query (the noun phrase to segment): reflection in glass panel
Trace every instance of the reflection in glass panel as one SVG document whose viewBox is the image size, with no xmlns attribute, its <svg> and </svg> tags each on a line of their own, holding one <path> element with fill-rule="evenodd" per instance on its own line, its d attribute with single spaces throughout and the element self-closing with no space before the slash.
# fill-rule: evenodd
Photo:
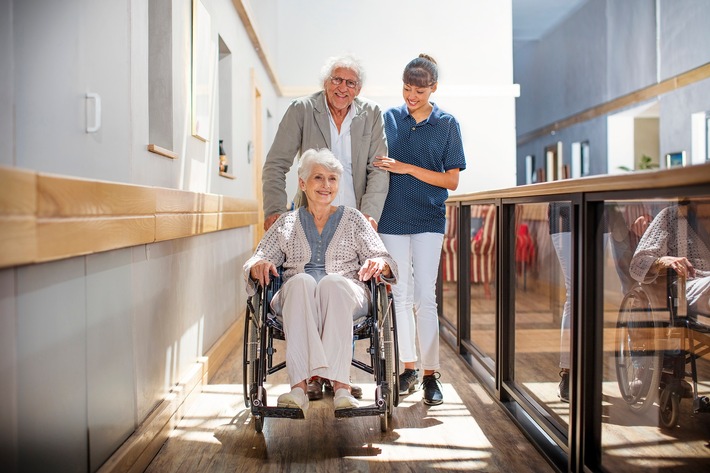
<svg viewBox="0 0 710 473">
<path fill-rule="evenodd" d="M 605 203 L 604 221 L 610 236 L 604 257 L 604 297 L 602 451 L 602 464 L 606 471 L 645 472 L 671 471 L 706 472 L 710 463 L 710 451 L 707 447 L 710 431 L 710 304 L 710 201 L 669 199 L 650 201 L 618 201 Z"/>
<path fill-rule="evenodd" d="M 442 311 L 443 317 L 455 327 L 457 326 L 457 306 L 458 292 L 457 287 L 458 273 L 457 262 L 459 245 L 457 239 L 459 215 L 458 207 L 446 205 L 446 227 L 443 241 L 441 265 L 443 298 L 442 296 L 443 304 Z"/>
<path fill-rule="evenodd" d="M 516 205 L 515 216 L 516 239 L 515 250 L 516 272 L 515 301 L 515 339 L 514 372 L 515 382 L 531 400 L 558 422 L 561 431 L 566 431 L 569 414 L 569 405 L 558 396 L 558 388 L 562 387 L 562 397 L 566 398 L 568 394 L 565 387 L 561 385 L 563 370 L 569 368 L 570 356 L 569 331 L 563 328 L 568 327 L 570 302 L 567 297 L 566 285 L 569 281 L 571 262 L 570 212 L 571 206 L 569 202 L 553 202 Z"/>
<path fill-rule="evenodd" d="M 496 306 L 495 291 L 492 289 L 495 283 L 496 247 L 495 235 L 496 221 L 496 207 L 492 205 L 471 205 L 471 283 L 470 287 L 471 307 L 471 340 L 485 356 L 495 361 L 495 342 L 496 338 L 495 325 L 495 312 Z"/>
</svg>

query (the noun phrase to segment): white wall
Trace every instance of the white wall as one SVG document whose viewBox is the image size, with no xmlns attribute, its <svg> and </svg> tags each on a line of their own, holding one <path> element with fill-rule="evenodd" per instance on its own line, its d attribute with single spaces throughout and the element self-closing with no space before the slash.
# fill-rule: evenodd
<svg viewBox="0 0 710 473">
<path fill-rule="evenodd" d="M 633 170 L 635 169 L 634 158 L 634 118 L 631 116 L 622 115 L 620 116 L 610 116 L 608 119 L 608 174 L 617 174 L 623 172 L 619 167 L 624 167 Z"/>
<path fill-rule="evenodd" d="M 0 270 L 0 344 L 1 366 L 0 441 L 4 471 L 95 471 L 135 429 L 205 352 L 244 312 L 246 295 L 240 267 L 253 250 L 252 228 L 242 228 L 37 264 Z M 49 173 L 134 184 L 167 187 L 254 199 L 253 167 L 242 152 L 252 135 L 252 74 L 260 84 L 264 102 L 273 107 L 277 97 L 230 0 L 202 0 L 210 14 L 214 42 L 219 34 L 232 51 L 232 135 L 236 140 L 230 170 L 238 179 L 232 180 L 217 176 L 218 107 L 214 107 L 214 133 L 206 143 L 191 135 L 191 42 L 192 0 L 172 0 L 172 36 L 173 115 L 173 150 L 179 157 L 174 160 L 146 151 L 149 140 L 149 15 L 148 2 L 132 1 L 48 0 L 0 2 L 0 164 Z M 102 128 L 96 133 L 86 133 L 87 115 L 86 91 L 98 92 L 102 99 Z"/>
</svg>

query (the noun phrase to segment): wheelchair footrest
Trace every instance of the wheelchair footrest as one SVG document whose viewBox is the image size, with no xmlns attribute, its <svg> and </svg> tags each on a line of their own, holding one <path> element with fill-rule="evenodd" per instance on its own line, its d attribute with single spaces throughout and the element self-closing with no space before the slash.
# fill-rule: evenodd
<svg viewBox="0 0 710 473">
<path fill-rule="evenodd" d="M 367 406 L 355 408 L 343 409 L 335 410 L 335 418 L 347 418 L 363 416 L 374 416 L 382 414 L 386 414 L 386 407 L 384 404 L 380 407 L 374 404 Z"/>
<path fill-rule="evenodd" d="M 710 399 L 706 396 L 700 396 L 694 400 L 693 405 L 693 409 L 694 413 L 701 413 L 701 412 L 705 413 L 710 412 Z"/>
<path fill-rule="evenodd" d="M 252 415 L 256 416 L 269 417 L 281 418 L 298 419 L 304 419 L 304 415 L 302 410 L 297 408 L 275 407 L 270 407 L 252 406 Z"/>
</svg>

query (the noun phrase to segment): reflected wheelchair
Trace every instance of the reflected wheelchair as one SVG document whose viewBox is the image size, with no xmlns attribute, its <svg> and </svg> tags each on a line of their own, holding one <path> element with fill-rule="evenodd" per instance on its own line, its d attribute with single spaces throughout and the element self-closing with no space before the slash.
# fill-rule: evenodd
<svg viewBox="0 0 710 473">
<path fill-rule="evenodd" d="M 676 277 L 675 271 L 670 272 L 652 285 L 637 284 L 625 296 L 620 306 L 616 327 L 615 351 L 617 381 L 622 398 L 631 410 L 640 413 L 646 412 L 657 402 L 659 409 L 659 426 L 670 430 L 678 425 L 680 414 L 680 399 L 693 398 L 693 413 L 710 412 L 710 398 L 698 394 L 698 377 L 697 360 L 710 352 L 710 326 L 699 319 L 709 319 L 701 314 L 688 314 L 685 292 L 685 279 Z M 690 376 L 692 386 L 686 380 Z"/>
<path fill-rule="evenodd" d="M 363 416 L 379 416 L 381 431 L 388 432 L 393 411 L 399 402 L 399 358 L 394 301 L 386 283 L 372 279 L 369 281 L 370 299 L 370 309 L 369 314 L 353 322 L 353 341 L 369 341 L 369 363 L 353 358 L 351 365 L 373 375 L 376 383 L 375 401 L 372 405 L 335 411 L 335 417 L 340 418 Z M 271 310 L 271 300 L 282 285 L 281 268 L 279 268 L 279 278 L 272 278 L 267 288 L 258 287 L 257 293 L 248 298 L 245 319 L 243 365 L 244 400 L 246 407 L 251 409 L 256 432 L 262 433 L 265 417 L 300 419 L 304 417 L 301 409 L 268 406 L 267 393 L 264 387 L 267 377 L 285 368 L 286 361 L 274 364 L 276 346 L 285 344 L 285 336 L 281 322 Z"/>
</svg>

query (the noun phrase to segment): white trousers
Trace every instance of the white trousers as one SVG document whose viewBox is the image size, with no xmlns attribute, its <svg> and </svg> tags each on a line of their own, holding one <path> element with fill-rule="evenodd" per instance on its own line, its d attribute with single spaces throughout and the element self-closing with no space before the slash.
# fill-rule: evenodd
<svg viewBox="0 0 710 473">
<path fill-rule="evenodd" d="M 397 264 L 399 274 L 398 283 L 392 286 L 397 322 L 399 357 L 402 362 L 417 362 L 416 337 L 418 338 L 421 360 L 421 369 L 426 370 L 436 370 L 440 369 L 439 352 L 439 324 L 435 291 L 444 234 L 436 233 L 422 233 L 409 235 L 396 235 L 384 234 L 380 235 L 388 251 Z"/>
<path fill-rule="evenodd" d="M 686 285 L 686 296 L 689 310 L 693 313 L 699 313 L 706 316 L 710 316 L 710 275 L 698 278 L 687 280 Z"/>
<path fill-rule="evenodd" d="M 565 299 L 561 323 L 560 352 L 560 368 L 566 369 L 570 369 L 570 327 L 571 305 L 571 232 L 562 232 L 551 235 L 552 242 L 556 252 L 563 273 L 565 288 Z"/>
<path fill-rule="evenodd" d="M 565 369 L 570 369 L 570 328 L 571 306 L 571 245 L 571 232 L 562 232 L 551 235 L 552 242 L 562 269 L 565 287 L 565 299 L 561 323 L 560 352 L 560 360 L 559 367 Z M 603 233 L 603 243 L 604 253 L 606 253 L 607 242 L 609 241 L 610 233 Z"/>
<path fill-rule="evenodd" d="M 303 273 L 291 277 L 273 297 L 271 305 L 275 313 L 282 316 L 284 332 L 286 340 L 286 367 L 291 387 L 313 376 L 317 376 L 347 384 L 350 380 L 350 367 L 352 358 L 353 321 L 368 313 L 369 301 L 366 290 L 347 278 L 334 274 L 327 275 L 318 282 L 310 275 Z"/>
</svg>

